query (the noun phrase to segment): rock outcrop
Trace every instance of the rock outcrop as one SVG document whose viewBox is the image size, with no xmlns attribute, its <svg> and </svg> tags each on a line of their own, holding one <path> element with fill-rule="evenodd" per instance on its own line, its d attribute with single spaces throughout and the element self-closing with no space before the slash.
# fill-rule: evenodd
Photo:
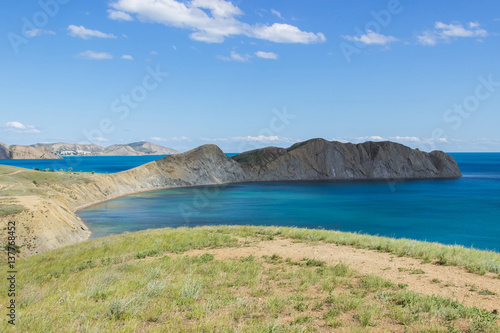
<svg viewBox="0 0 500 333">
<path fill-rule="evenodd" d="M 2 143 L 0 143 L 0 159 L 10 159 L 10 155 L 9 148 L 8 146 Z"/>
<path fill-rule="evenodd" d="M 439 151 L 428 153 L 413 149 L 394 142 L 367 142 L 359 144 L 343 143 L 334 141 L 330 142 L 322 139 L 314 139 L 296 144 L 287 149 L 272 147 L 246 152 L 232 158 L 242 164 L 249 178 L 255 181 L 300 180 L 334 180 L 375 179 L 414 179 L 437 178 L 452 178 L 461 176 L 460 170 L 453 157 Z"/>
</svg>

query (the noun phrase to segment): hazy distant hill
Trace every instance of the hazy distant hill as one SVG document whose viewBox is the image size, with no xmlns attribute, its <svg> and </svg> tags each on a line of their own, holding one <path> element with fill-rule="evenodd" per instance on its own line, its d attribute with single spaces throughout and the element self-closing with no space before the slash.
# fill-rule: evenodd
<svg viewBox="0 0 500 333">
<path fill-rule="evenodd" d="M 129 156 L 152 155 L 167 155 L 178 154 L 179 152 L 173 149 L 149 142 L 137 142 L 133 143 L 120 145 L 114 145 L 107 147 L 102 147 L 95 144 L 69 144 L 71 143 L 35 144 L 30 146 L 14 145 L 10 146 L 0 143 L 0 159 L 58 159 L 62 156 Z"/>
<path fill-rule="evenodd" d="M 148 142 L 139 142 L 122 145 L 114 145 L 106 148 L 105 155 L 159 155 L 167 155 L 178 154 L 179 152 L 173 149 L 169 148 L 156 144 Z"/>
<path fill-rule="evenodd" d="M 63 143 L 41 144 L 39 143 L 32 146 L 37 147 L 44 147 L 48 149 L 52 153 L 60 155 L 104 155 L 105 148 L 94 144 L 77 144 Z M 67 152 L 67 154 L 63 153 Z M 69 152 L 75 152 L 73 153 Z"/>
<path fill-rule="evenodd" d="M 69 156 L 73 155 L 80 156 L 88 155 L 93 156 L 128 156 L 151 155 L 169 155 L 180 153 L 176 150 L 152 143 L 148 142 L 134 142 L 136 143 L 114 145 L 107 147 L 102 147 L 95 144 L 71 144 L 65 143 L 43 144 L 37 144 L 32 146 L 38 147 L 43 146 L 53 153 L 62 156 Z"/>
<path fill-rule="evenodd" d="M 16 145 L 8 146 L 0 142 L 0 159 L 58 159 L 62 158 L 58 156 L 49 151 L 47 148 L 41 146 L 39 147 L 30 146 Z"/>
</svg>

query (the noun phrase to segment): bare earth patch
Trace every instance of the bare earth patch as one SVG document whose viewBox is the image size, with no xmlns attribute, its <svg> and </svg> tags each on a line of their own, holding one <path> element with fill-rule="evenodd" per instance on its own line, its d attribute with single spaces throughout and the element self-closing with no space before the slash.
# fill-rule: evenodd
<svg viewBox="0 0 500 333">
<path fill-rule="evenodd" d="M 455 300 L 466 305 L 491 310 L 500 310 L 500 280 L 494 274 L 488 273 L 484 275 L 469 273 L 463 268 L 452 266 L 443 266 L 430 263 L 422 264 L 420 260 L 406 257 L 398 257 L 391 254 L 339 245 L 319 243 L 299 243 L 289 239 L 278 239 L 267 241 L 247 240 L 241 240 L 245 245 L 241 247 L 204 250 L 190 250 L 183 255 L 200 255 L 207 252 L 214 255 L 216 259 L 224 259 L 246 257 L 251 255 L 258 257 L 274 254 L 297 261 L 307 258 L 325 261 L 328 265 L 334 265 L 340 262 L 345 263 L 362 274 L 375 274 L 395 284 L 407 284 L 409 290 L 424 295 L 437 295 Z M 482 290 L 497 293 L 493 295 L 481 295 Z"/>
</svg>

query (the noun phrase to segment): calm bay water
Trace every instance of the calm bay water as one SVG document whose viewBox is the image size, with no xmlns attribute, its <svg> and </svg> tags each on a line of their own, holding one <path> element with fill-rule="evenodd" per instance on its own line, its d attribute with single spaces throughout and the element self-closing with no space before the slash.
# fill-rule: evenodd
<svg viewBox="0 0 500 333">
<path fill-rule="evenodd" d="M 99 204 L 78 213 L 86 222 L 93 232 L 95 238 L 117 233 L 153 228 L 226 224 L 235 225 L 266 225 L 320 228 L 364 233 L 401 238 L 402 237 L 500 251 L 500 153 L 454 153 L 455 157 L 461 168 L 464 177 L 453 180 L 402 181 L 391 186 L 385 182 L 334 182 L 256 183 L 154 191 L 130 196 Z"/>
<path fill-rule="evenodd" d="M 35 168 L 42 170 L 48 169 L 53 170 L 58 170 L 62 169 L 66 172 L 71 167 L 74 172 L 83 171 L 83 172 L 114 173 L 133 168 L 152 161 L 160 159 L 169 155 L 149 155 L 145 156 L 68 156 L 61 159 L 31 159 L 9 160 L 0 160 L 0 164 L 8 165 L 26 168 L 30 169 Z"/>
</svg>

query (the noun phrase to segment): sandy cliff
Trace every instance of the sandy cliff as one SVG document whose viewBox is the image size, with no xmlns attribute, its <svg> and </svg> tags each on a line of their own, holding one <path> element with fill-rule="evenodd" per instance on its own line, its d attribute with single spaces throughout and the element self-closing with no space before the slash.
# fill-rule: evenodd
<svg viewBox="0 0 500 333">
<path fill-rule="evenodd" d="M 393 142 L 368 142 L 361 144 L 345 144 L 318 139 L 313 139 L 293 146 L 287 149 L 271 147 L 248 152 L 229 158 L 216 145 L 205 145 L 182 154 L 172 155 L 127 171 L 109 175 L 97 174 L 72 175 L 67 173 L 46 173 L 17 168 L 10 168 L 0 175 L 0 191 L 19 188 L 17 193 L 39 193 L 30 205 L 23 204 L 23 196 L 10 196 L 28 209 L 25 212 L 3 218 L 2 225 L 7 225 L 7 219 L 17 222 L 21 242 L 31 246 L 25 246 L 23 254 L 29 255 L 71 244 L 89 238 L 89 230 L 73 212 L 86 206 L 99 202 L 142 191 L 177 187 L 263 181 L 316 180 L 397 179 L 452 178 L 461 176 L 460 170 L 454 158 L 442 152 L 424 153 Z"/>
</svg>

